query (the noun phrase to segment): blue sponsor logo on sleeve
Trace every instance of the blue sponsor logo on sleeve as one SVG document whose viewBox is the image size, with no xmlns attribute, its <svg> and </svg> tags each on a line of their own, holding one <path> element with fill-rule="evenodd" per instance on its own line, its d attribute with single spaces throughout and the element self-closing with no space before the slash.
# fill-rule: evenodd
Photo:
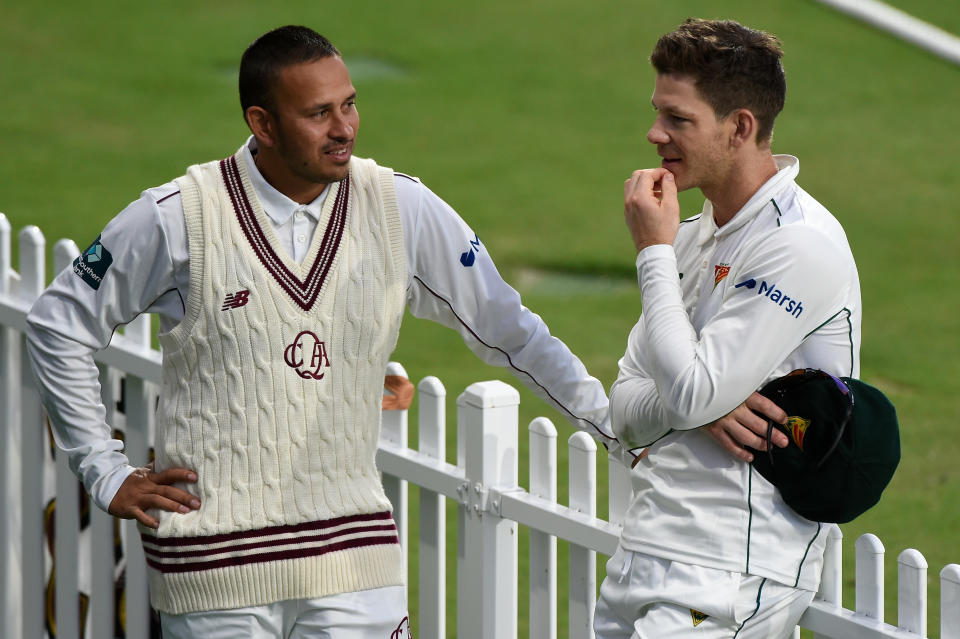
<svg viewBox="0 0 960 639">
<path fill-rule="evenodd" d="M 465 267 L 471 267 L 475 263 L 476 257 L 480 250 L 481 243 L 476 233 L 474 239 L 470 241 L 470 248 L 465 252 L 461 254 L 460 259 L 461 264 Z"/>
<path fill-rule="evenodd" d="M 111 253 L 101 244 L 101 236 L 98 236 L 91 246 L 73 261 L 73 272 L 93 289 L 98 290 L 105 275 L 113 260 Z"/>
<path fill-rule="evenodd" d="M 756 289 L 756 295 L 762 295 L 779 306 L 792 316 L 798 319 L 803 311 L 802 302 L 788 295 L 774 284 L 769 284 L 764 280 L 760 280 L 759 285 L 756 279 L 750 278 L 736 285 L 734 289 L 744 288 L 752 290 Z"/>
</svg>

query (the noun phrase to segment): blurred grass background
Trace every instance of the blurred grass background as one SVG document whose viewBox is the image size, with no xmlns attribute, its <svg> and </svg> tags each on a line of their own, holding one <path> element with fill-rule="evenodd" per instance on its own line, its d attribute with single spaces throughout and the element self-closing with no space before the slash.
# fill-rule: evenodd
<svg viewBox="0 0 960 639">
<path fill-rule="evenodd" d="M 960 68 L 809 0 L 748 1 L 723 6 L 704 0 L 669 3 L 645 1 L 501 0 L 467 4 L 431 0 L 385 3 L 368 0 L 347 3 L 226 1 L 133 3 L 6 0 L 0 22 L 0 208 L 16 230 L 36 223 L 51 242 L 67 236 L 84 248 L 139 191 L 177 177 L 189 164 L 221 158 L 234 151 L 247 136 L 236 94 L 236 67 L 246 44 L 270 28 L 289 23 L 307 24 L 331 38 L 343 52 L 359 92 L 361 127 L 356 153 L 422 178 L 470 222 L 506 278 L 608 388 L 616 376 L 618 360 L 641 307 L 634 283 L 634 250 L 622 221 L 622 183 L 632 170 L 659 163 L 645 136 L 650 123 L 653 74 L 646 59 L 657 37 L 690 16 L 730 18 L 777 34 L 784 43 L 788 85 L 787 105 L 776 125 L 773 150 L 800 157 L 800 183 L 843 222 L 858 262 L 864 299 L 862 377 L 885 390 L 899 408 L 904 459 L 881 504 L 844 528 L 845 605 L 853 607 L 853 542 L 863 532 L 875 532 L 887 546 L 887 621 L 896 622 L 896 554 L 910 546 L 929 560 L 930 635 L 938 636 L 939 569 L 960 559 L 958 439 L 960 368 L 958 289 L 957 135 L 960 125 Z M 473 381 L 498 378 L 519 386 L 504 370 L 484 366 L 449 329 L 407 317 L 395 355 L 415 381 L 434 374 L 446 384 L 450 401 Z M 901 8 L 955 33 L 960 31 L 960 5 L 929 0 L 897 0 Z M 526 450 L 525 424 L 540 414 L 552 418 L 565 441 L 571 430 L 560 416 L 521 387 L 521 449 Z M 680 199 L 687 214 L 699 212 L 701 197 L 691 191 Z M 527 617 L 525 566 L 521 565 L 520 616 Z M 455 416 L 450 408 L 450 457 L 454 457 Z M 416 575 L 412 573 L 411 609 L 416 627 Z M 455 632 L 455 603 L 452 594 L 447 628 Z M 559 636 L 566 636 L 566 612 L 561 599 Z M 561 502 L 566 496 L 565 461 L 560 464 Z M 452 540 L 448 584 L 455 584 Z M 601 515 L 606 513 L 605 495 L 598 498 Z"/>
</svg>

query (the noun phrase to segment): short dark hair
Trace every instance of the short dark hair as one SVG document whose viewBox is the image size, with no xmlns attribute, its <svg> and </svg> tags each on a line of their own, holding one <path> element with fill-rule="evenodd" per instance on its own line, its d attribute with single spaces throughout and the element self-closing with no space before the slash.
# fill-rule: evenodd
<svg viewBox="0 0 960 639">
<path fill-rule="evenodd" d="M 239 75 L 239 93 L 241 106 L 245 115 L 247 109 L 252 106 L 260 106 L 268 110 L 274 110 L 273 91 L 279 73 L 287 66 L 309 62 L 332 56 L 340 57 L 340 52 L 328 39 L 307 27 L 287 25 L 263 34 L 248 46 L 241 59 Z"/>
<path fill-rule="evenodd" d="M 764 142 L 771 138 L 775 118 L 783 108 L 786 94 L 786 82 L 781 60 L 783 53 L 780 42 L 775 36 L 758 30 L 751 29 L 731 20 L 708 20 L 689 18 L 675 30 L 661 37 L 654 48 L 650 60 L 658 74 L 673 74 L 691 77 L 702 98 L 711 105 L 717 117 L 722 119 L 740 107 L 752 111 L 758 122 L 757 143 Z"/>
</svg>

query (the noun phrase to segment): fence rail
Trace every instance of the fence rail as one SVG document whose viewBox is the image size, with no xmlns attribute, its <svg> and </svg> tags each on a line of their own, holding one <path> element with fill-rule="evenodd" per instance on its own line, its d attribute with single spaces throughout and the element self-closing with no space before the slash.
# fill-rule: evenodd
<svg viewBox="0 0 960 639">
<path fill-rule="evenodd" d="M 518 596 L 529 596 L 529 638 L 556 638 L 558 614 L 567 613 L 571 638 L 592 637 L 593 610 L 596 597 L 596 554 L 613 554 L 630 494 L 628 470 L 613 462 L 607 479 L 610 521 L 597 519 L 596 443 L 583 432 L 569 438 L 569 504 L 557 504 L 557 429 L 542 417 L 529 424 L 529 479 L 524 489 L 519 476 L 518 392 L 500 381 L 474 383 L 457 397 L 457 463 L 445 461 L 447 391 L 439 380 L 430 376 L 418 383 L 418 447 L 409 447 L 406 411 L 384 412 L 378 461 L 406 554 L 410 548 L 408 490 L 412 483 L 419 492 L 419 609 L 416 614 L 420 637 L 515 638 L 518 634 Z M 19 271 L 11 267 L 11 225 L 0 213 L 0 479 L 5 487 L 0 503 L 0 634 L 9 638 L 150 637 L 150 616 L 142 551 L 132 522 L 118 522 L 89 504 L 59 451 L 54 450 L 24 350 L 25 315 L 45 284 L 45 240 L 37 227 L 27 227 L 19 233 Z M 856 610 L 842 609 L 841 533 L 836 527 L 828 541 L 821 590 L 799 623 L 822 638 L 926 637 L 926 562 L 920 553 L 909 548 L 898 556 L 898 628 L 884 622 L 883 544 L 871 533 L 856 541 Z M 133 464 L 148 461 L 161 355 L 150 347 L 149 319 L 141 316 L 97 356 L 108 422 L 121 431 Z M 951 563 L 941 571 L 940 637 L 960 639 L 960 566 Z M 446 500 L 457 508 L 456 632 L 446 620 Z M 529 593 L 518 593 L 518 526 L 529 528 Z M 557 538 L 569 542 L 569 592 L 557 593 Z M 55 267 L 62 270 L 79 252 L 74 242 L 62 240 L 54 246 Z M 406 375 L 401 366 L 392 362 L 388 373 Z"/>
</svg>

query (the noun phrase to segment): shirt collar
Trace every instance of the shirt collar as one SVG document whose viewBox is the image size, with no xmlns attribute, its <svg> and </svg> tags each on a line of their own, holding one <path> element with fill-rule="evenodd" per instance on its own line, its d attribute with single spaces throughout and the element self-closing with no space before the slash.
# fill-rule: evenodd
<svg viewBox="0 0 960 639">
<path fill-rule="evenodd" d="M 773 155 L 778 169 L 777 173 L 761 186 L 740 210 L 722 227 L 717 227 L 713 217 L 713 209 L 712 204 L 709 200 L 705 200 L 701 214 L 699 236 L 701 243 L 705 242 L 714 237 L 718 238 L 736 231 L 755 218 L 774 197 L 783 191 L 796 177 L 799 171 L 799 161 L 796 157 L 788 155 Z"/>
<path fill-rule="evenodd" d="M 318 197 L 308 204 L 301 204 L 294 201 L 269 184 L 259 171 L 254 160 L 254 154 L 257 148 L 256 140 L 251 134 L 242 151 L 248 170 L 248 174 L 257 196 L 267 216 L 278 226 L 284 225 L 297 210 L 303 211 L 316 222 L 320 220 L 324 202 L 330 189 L 329 183 Z"/>
</svg>

